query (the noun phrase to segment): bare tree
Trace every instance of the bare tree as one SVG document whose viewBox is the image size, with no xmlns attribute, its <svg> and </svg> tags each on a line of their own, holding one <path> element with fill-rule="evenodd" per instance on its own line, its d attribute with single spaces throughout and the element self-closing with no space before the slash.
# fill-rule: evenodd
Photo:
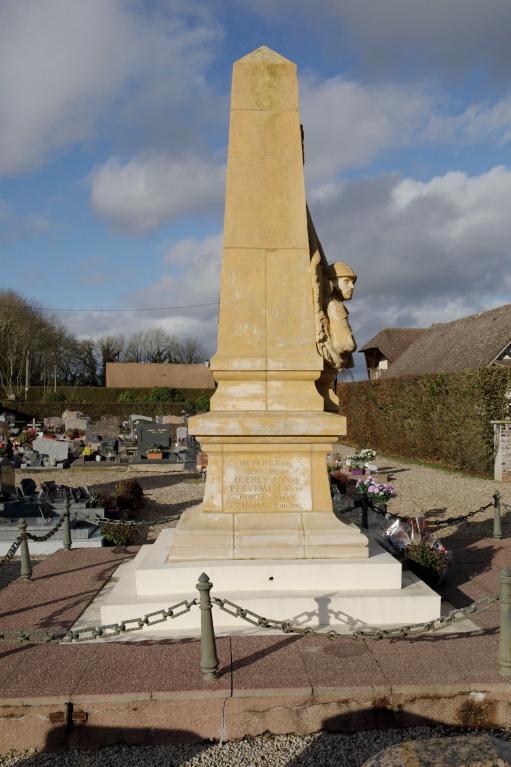
<svg viewBox="0 0 511 767">
<path fill-rule="evenodd" d="M 142 331 L 129 337 L 126 344 L 125 361 L 139 363 L 143 362 L 145 358 L 145 335 Z"/>
<path fill-rule="evenodd" d="M 76 341 L 52 318 L 47 316 L 41 308 L 12 290 L 0 291 L 0 383 L 7 397 L 18 396 L 23 388 L 28 357 L 30 361 L 28 370 L 30 385 L 46 384 L 51 376 L 55 377 L 55 369 L 57 364 L 74 345 Z"/>
<path fill-rule="evenodd" d="M 152 363 L 161 363 L 173 361 L 176 347 L 176 340 L 161 329 L 158 328 L 145 332 L 143 345 L 144 351 L 144 361 Z"/>
<path fill-rule="evenodd" d="M 124 351 L 125 345 L 124 339 L 120 336 L 105 335 L 98 339 L 97 344 L 101 354 L 102 380 L 104 386 L 106 383 L 106 364 L 109 362 L 118 362 L 120 359 Z"/>
<path fill-rule="evenodd" d="M 206 352 L 203 346 L 196 339 L 190 338 L 178 343 L 177 350 L 176 361 L 189 364 L 194 364 L 204 362 L 207 358 Z"/>
</svg>

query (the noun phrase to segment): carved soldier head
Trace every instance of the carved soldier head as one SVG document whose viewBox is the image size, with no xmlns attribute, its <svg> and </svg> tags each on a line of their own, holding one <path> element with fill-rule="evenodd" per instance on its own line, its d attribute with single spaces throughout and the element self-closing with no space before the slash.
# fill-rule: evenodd
<svg viewBox="0 0 511 767">
<path fill-rule="evenodd" d="M 350 300 L 352 296 L 357 276 L 349 265 L 341 262 L 337 262 L 330 265 L 327 271 L 327 277 L 333 292 L 336 292 L 341 294 L 343 300 Z"/>
</svg>

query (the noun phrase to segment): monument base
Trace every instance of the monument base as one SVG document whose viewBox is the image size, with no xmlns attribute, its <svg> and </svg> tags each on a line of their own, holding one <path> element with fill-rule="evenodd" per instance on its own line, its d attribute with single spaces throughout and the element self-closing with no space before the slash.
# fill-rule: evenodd
<svg viewBox="0 0 511 767">
<path fill-rule="evenodd" d="M 197 509 L 190 509 L 183 513 L 175 530 L 169 552 L 169 561 L 213 560 L 292 559 L 364 559 L 368 557 L 367 539 L 355 525 L 349 525 L 338 520 L 332 512 L 294 512 L 212 513 Z"/>
<path fill-rule="evenodd" d="M 440 616 L 440 596 L 410 573 L 402 574 L 401 564 L 375 543 L 370 543 L 370 558 L 363 560 L 303 560 L 218 560 L 195 562 L 168 562 L 168 553 L 175 535 L 175 529 L 165 529 L 154 544 L 143 546 L 104 599 L 101 606 L 101 622 L 107 624 L 166 608 L 180 601 L 197 597 L 195 585 L 202 571 L 207 573 L 213 584 L 213 595 L 231 600 L 267 618 L 290 621 L 294 625 L 316 628 L 330 627 L 347 632 L 366 627 L 408 624 L 432 620 Z M 174 623 L 162 623 L 143 629 L 150 632 L 175 631 L 180 635 L 195 635 L 200 626 L 200 610 L 191 610 Z M 215 609 L 214 618 L 218 632 L 246 630 L 248 623 Z"/>
</svg>

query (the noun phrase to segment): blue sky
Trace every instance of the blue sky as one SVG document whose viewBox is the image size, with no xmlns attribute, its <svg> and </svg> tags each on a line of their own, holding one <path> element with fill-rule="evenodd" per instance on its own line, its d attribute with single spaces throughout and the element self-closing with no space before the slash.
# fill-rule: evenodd
<svg viewBox="0 0 511 767">
<path fill-rule="evenodd" d="M 349 262 L 360 276 L 350 311 L 359 346 L 383 326 L 422 326 L 455 318 L 511 301 L 510 257 L 511 225 L 511 11 L 508 0 L 372 0 L 187 0 L 2 0 L 0 7 L 0 247 L 3 283 L 55 310 L 59 318 L 78 336 L 127 333 L 158 326 L 179 337 L 197 336 L 211 353 L 215 346 L 231 63 L 260 45 L 268 45 L 298 64 L 305 139 L 307 196 L 329 259 Z M 190 305 L 211 304 L 200 308 L 145 312 L 142 308 Z M 104 312 L 105 308 L 130 308 L 129 312 Z"/>
</svg>

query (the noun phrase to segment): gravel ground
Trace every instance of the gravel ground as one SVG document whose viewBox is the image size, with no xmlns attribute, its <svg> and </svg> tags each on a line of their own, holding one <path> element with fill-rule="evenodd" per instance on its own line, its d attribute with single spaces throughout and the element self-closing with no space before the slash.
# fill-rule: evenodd
<svg viewBox="0 0 511 767">
<path fill-rule="evenodd" d="M 321 733 L 309 736 L 288 736 L 260 737 L 217 744 L 134 746 L 119 745 L 106 747 L 95 752 L 73 751 L 59 754 L 49 753 L 10 755 L 0 761 L 2 767 L 90 767 L 148 765 L 152 767 L 235 767 L 360 767 L 373 756 L 391 746 L 409 740 L 459 735 L 460 731 L 445 727 L 415 727 L 399 730 L 377 730 L 361 731 L 350 735 Z M 511 730 L 502 730 L 491 733 L 504 740 L 511 741 Z"/>
<path fill-rule="evenodd" d="M 495 490 L 500 490 L 503 503 L 511 504 L 511 483 L 469 476 L 415 463 L 408 463 L 387 458 L 379 453 L 374 461 L 379 470 L 380 481 L 386 481 L 389 474 L 389 480 L 396 490 L 397 496 L 388 503 L 388 511 L 402 516 L 409 517 L 424 515 L 432 519 L 445 519 L 449 517 L 465 514 L 489 503 Z M 442 536 L 462 535 L 472 537 L 486 537 L 492 534 L 493 508 L 475 516 L 469 523 L 463 523 L 442 529 Z M 504 533 L 511 534 L 511 513 L 506 513 L 502 508 Z M 341 446 L 336 452 L 343 456 L 349 455 L 355 452 L 353 447 Z"/>
</svg>

